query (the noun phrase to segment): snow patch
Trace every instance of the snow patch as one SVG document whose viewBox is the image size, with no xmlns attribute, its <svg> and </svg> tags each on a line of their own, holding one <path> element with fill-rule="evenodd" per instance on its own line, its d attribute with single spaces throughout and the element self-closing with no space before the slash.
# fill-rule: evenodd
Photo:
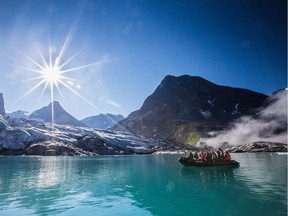
<svg viewBox="0 0 288 216">
<path fill-rule="evenodd" d="M 215 98 L 212 100 L 208 100 L 208 103 L 212 106 L 214 106 Z"/>
<path fill-rule="evenodd" d="M 204 111 L 201 109 L 199 109 L 199 113 L 206 118 L 209 117 L 211 117 L 211 112 L 208 110 Z"/>
</svg>

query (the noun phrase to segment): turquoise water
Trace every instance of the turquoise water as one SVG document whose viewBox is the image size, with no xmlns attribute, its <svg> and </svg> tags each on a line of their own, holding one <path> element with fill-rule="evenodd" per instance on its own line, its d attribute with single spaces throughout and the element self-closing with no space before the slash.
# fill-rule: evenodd
<svg viewBox="0 0 288 216">
<path fill-rule="evenodd" d="M 242 164 L 239 168 L 220 167 L 211 168 L 189 167 L 183 167 L 177 160 L 180 155 L 144 155 L 122 156 L 76 157 L 0 157 L 0 216 L 10 215 L 92 215 L 145 215 L 222 215 L 232 216 L 245 215 L 287 215 L 287 155 L 279 155 L 275 153 L 250 153 L 248 154 L 235 154 L 231 156 Z"/>
</svg>

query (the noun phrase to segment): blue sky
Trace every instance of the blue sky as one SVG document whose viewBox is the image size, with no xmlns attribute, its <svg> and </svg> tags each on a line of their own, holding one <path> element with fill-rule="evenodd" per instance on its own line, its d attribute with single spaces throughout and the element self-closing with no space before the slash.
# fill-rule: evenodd
<svg viewBox="0 0 288 216">
<path fill-rule="evenodd" d="M 44 85 L 39 85 L 34 91 L 29 92 L 40 80 L 32 80 L 39 75 L 30 70 L 38 67 L 31 60 L 43 64 L 38 48 L 46 60 L 49 59 L 49 49 L 54 63 L 66 40 L 61 59 L 62 64 L 76 54 L 75 58 L 67 63 L 63 68 L 67 69 L 85 65 L 90 66 L 64 74 L 69 78 L 65 80 L 66 86 L 59 84 L 60 94 L 56 88 L 53 96 L 66 110 L 79 119 L 101 113 L 109 113 L 126 115 L 140 108 L 144 101 L 156 88 L 167 74 L 177 76 L 185 74 L 202 77 L 217 84 L 248 89 L 269 95 L 273 92 L 287 86 L 287 40 L 286 1 L 282 0 L 162 0 L 104 0 L 66 0 L 60 1 L 40 0 L 0 0 L 0 91 L 4 93 L 6 110 L 11 111 L 21 110 L 32 111 L 47 105 L 51 101 L 49 85 L 44 91 Z"/>
</svg>

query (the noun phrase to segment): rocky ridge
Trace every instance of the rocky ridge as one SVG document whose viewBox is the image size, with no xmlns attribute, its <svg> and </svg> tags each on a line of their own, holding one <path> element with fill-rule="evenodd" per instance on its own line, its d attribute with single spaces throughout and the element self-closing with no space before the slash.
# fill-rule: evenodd
<svg viewBox="0 0 288 216">
<path fill-rule="evenodd" d="M 171 76 L 166 76 L 154 92 L 144 102 L 140 109 L 132 113 L 111 129 L 121 131 L 123 127 L 135 134 L 151 138 L 163 138 L 180 144 L 189 145 L 195 145 L 201 137 L 207 137 L 211 131 L 220 131 L 227 127 L 231 122 L 244 115 L 250 114 L 255 109 L 262 105 L 265 100 L 268 96 L 245 89 L 235 88 L 217 85 L 202 78 L 186 75 L 177 77 Z"/>
<path fill-rule="evenodd" d="M 227 148 L 226 150 L 230 151 L 228 152 L 236 153 L 255 152 L 287 152 L 287 144 L 274 142 L 258 141 L 259 142 L 254 142 L 239 146 Z"/>
</svg>

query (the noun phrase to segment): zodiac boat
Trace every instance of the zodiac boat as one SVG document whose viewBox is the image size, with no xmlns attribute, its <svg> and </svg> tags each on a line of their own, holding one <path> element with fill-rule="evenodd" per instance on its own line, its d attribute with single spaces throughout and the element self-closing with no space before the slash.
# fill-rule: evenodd
<svg viewBox="0 0 288 216">
<path fill-rule="evenodd" d="M 178 159 L 180 160 L 179 161 L 182 165 L 187 166 L 239 166 L 240 164 L 240 163 L 234 160 L 224 160 L 210 161 L 196 160 L 188 158 L 182 157 Z"/>
</svg>

